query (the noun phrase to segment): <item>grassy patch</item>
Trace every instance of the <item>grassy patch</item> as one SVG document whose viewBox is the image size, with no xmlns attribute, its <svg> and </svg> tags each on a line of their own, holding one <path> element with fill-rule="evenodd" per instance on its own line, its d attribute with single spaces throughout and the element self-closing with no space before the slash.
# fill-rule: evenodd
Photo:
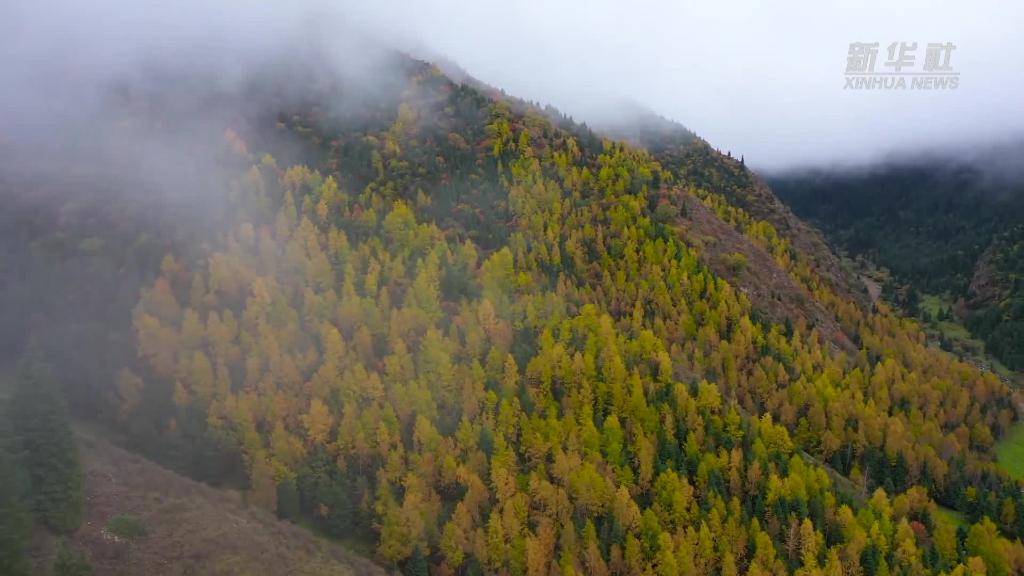
<svg viewBox="0 0 1024 576">
<path fill-rule="evenodd" d="M 192 481 L 112 444 L 99 429 L 78 425 L 76 429 L 85 482 L 83 487 L 84 505 L 82 526 L 73 537 L 75 544 L 89 552 L 97 575 L 112 576 L 179 576 L 183 574 L 269 576 L 288 574 L 299 576 L 330 574 L 341 576 L 384 575 L 388 572 L 336 542 L 319 538 L 301 527 L 279 520 L 271 512 L 247 505 L 235 494 Z M 149 536 L 132 540 L 130 546 L 118 546 L 118 554 L 110 554 L 112 537 L 127 541 L 126 534 L 137 534 L 140 523 Z"/>
<path fill-rule="evenodd" d="M 921 296 L 919 307 L 923 310 L 928 312 L 933 318 L 937 316 L 940 310 L 945 308 L 950 305 L 947 301 L 938 295 L 929 294 L 925 294 Z"/>
<path fill-rule="evenodd" d="M 125 540 L 132 540 L 146 536 L 147 532 L 146 528 L 142 521 L 136 516 L 128 514 L 119 514 L 110 518 L 106 524 L 106 530 L 111 534 Z"/>
<path fill-rule="evenodd" d="M 938 329 L 940 333 L 950 340 L 971 340 L 971 336 L 968 330 L 958 322 L 952 319 L 948 320 L 938 320 L 941 311 L 952 309 L 952 303 L 946 295 L 941 296 L 929 294 L 924 294 L 921 298 L 919 306 L 921 310 L 926 312 L 931 319 L 931 325 Z"/>
<path fill-rule="evenodd" d="M 1017 422 L 998 443 L 995 448 L 997 459 L 1000 465 L 1013 477 L 1019 479 L 1024 479 L 1024 422 Z"/>
<path fill-rule="evenodd" d="M 936 506 L 936 511 L 938 516 L 946 521 L 956 527 L 964 526 L 965 527 L 969 525 L 962 513 L 956 510 L 942 506 Z"/>
<path fill-rule="evenodd" d="M 1008 369 L 1000 362 L 986 353 L 984 343 L 980 339 L 974 338 L 964 325 L 952 318 L 945 320 L 938 320 L 940 311 L 950 309 L 953 303 L 947 294 L 940 295 L 924 294 L 921 298 L 919 306 L 922 311 L 928 314 L 930 321 L 923 323 L 927 334 L 932 341 L 937 341 L 944 338 L 950 344 L 952 353 L 986 370 L 990 370 L 1006 380 L 1021 382 L 1019 375 Z"/>
</svg>

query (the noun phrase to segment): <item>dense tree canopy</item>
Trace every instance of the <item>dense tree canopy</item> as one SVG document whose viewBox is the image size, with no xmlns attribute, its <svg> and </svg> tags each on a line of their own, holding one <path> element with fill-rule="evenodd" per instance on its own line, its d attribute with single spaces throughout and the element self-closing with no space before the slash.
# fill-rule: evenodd
<svg viewBox="0 0 1024 576">
<path fill-rule="evenodd" d="M 714 192 L 694 187 L 643 151 L 557 127 L 527 106 L 484 101 L 427 69 L 415 78 L 391 125 L 378 132 L 316 136 L 317 143 L 333 137 L 325 173 L 302 166 L 283 167 L 267 156 L 238 179 L 232 228 L 202 258 L 167 257 L 133 312 L 140 362 L 118 378 L 119 413 L 126 422 L 145 422 L 164 440 L 237 454 L 253 500 L 289 518 L 301 513 L 330 533 L 373 532 L 380 558 L 421 574 L 427 564 L 437 573 L 858 573 L 970 571 L 978 560 L 992 571 L 1022 566 L 1024 551 L 1013 537 L 1024 531 L 1021 490 L 992 463 L 991 445 L 1016 418 L 1012 395 L 1002 382 L 927 346 L 920 329 L 883 308 L 871 312 L 837 295 L 775 229 Z M 721 218 L 770 252 L 781 270 L 815 295 L 854 345 L 846 350 L 801 318 L 787 327 L 761 320 L 746 295 L 710 271 L 679 233 L 686 221 L 658 210 L 655 193 L 666 187 L 697 196 Z M 975 525 L 966 537 L 938 512 L 936 501 L 965 512 Z M 342 140 L 369 147 L 366 166 L 332 173 L 352 160 Z M 452 164 L 461 166 L 458 183 L 450 183 Z M 419 97 L 440 90 L 445 100 Z"/>
<path fill-rule="evenodd" d="M 893 293 L 911 315 L 917 315 L 917 293 L 948 294 L 954 300 L 965 300 L 958 313 L 972 333 L 985 342 L 985 350 L 1016 371 L 1024 367 L 1024 287 L 1019 280 L 1024 263 L 1022 228 L 1024 221 L 1024 183 L 1019 174 L 999 167 L 1002 158 L 1019 158 L 1020 144 L 1010 144 L 994 148 L 974 160 L 955 156 L 903 160 L 865 170 L 831 173 L 814 172 L 777 175 L 771 179 L 772 186 L 797 213 L 821 226 L 834 243 L 852 255 L 866 258 L 894 272 L 896 285 L 904 289 Z"/>
<path fill-rule="evenodd" d="M 124 352 L 81 362 L 94 349 L 67 347 L 59 367 L 93 365 L 74 389 L 113 421 L 146 453 L 198 479 L 242 487 L 249 502 L 332 535 L 370 539 L 379 559 L 410 574 L 830 574 L 1009 573 L 1024 570 L 1024 492 L 993 460 L 992 446 L 1017 419 L 1017 395 L 998 379 L 931 346 L 916 322 L 855 300 L 777 219 L 744 164 L 724 157 L 686 131 L 667 131 L 651 149 L 606 139 L 554 112 L 511 99 L 470 81 L 454 83 L 432 66 L 405 60 L 400 89 L 374 98 L 356 118 L 333 118 L 328 104 L 293 104 L 276 112 L 271 123 L 227 129 L 221 153 L 229 191 L 206 216 L 215 226 L 182 226 L 156 243 L 152 231 L 124 225 L 105 268 L 96 286 L 144 286 L 130 304 L 112 293 L 82 299 L 132 311 L 108 325 L 107 347 Z M 35 506 L 41 520 L 60 532 L 75 526 L 77 471 L 64 411 L 31 371 L 14 399 L 22 451 L 47 444 L 26 467 L 46 497 Z M 723 229 L 765 252 L 774 275 L 784 276 L 822 310 L 822 318 L 765 315 L 745 286 L 712 271 L 703 245 L 691 240 L 686 206 L 700 207 Z M 63 231 L 48 242 L 26 242 L 44 254 L 81 252 L 94 244 Z M 728 253 L 725 270 L 737 276 L 756 264 L 739 251 Z M 35 336 L 50 336 L 50 326 L 36 319 Z M 942 507 L 961 512 L 960 526 Z"/>
</svg>

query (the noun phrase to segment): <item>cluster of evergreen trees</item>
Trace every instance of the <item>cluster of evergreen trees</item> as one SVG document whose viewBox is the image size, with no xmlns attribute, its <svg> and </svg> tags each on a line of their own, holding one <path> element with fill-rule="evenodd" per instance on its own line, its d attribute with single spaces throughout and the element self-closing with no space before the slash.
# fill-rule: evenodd
<svg viewBox="0 0 1024 576">
<path fill-rule="evenodd" d="M 63 395 L 44 361 L 36 355 L 30 355 L 23 361 L 9 402 L 0 406 L 3 413 L 3 427 L 0 431 L 0 574 L 15 576 L 33 573 L 28 554 L 33 526 L 36 523 L 57 536 L 69 535 L 79 527 L 82 511 L 81 470 Z M 67 576 L 91 573 L 85 560 L 70 548 L 63 547 L 54 565 L 54 574 Z"/>
<path fill-rule="evenodd" d="M 962 298 L 968 303 L 964 322 L 975 336 L 985 341 L 985 349 L 1014 371 L 1024 368 L 1024 285 L 1020 281 L 1024 260 L 1022 229 L 1024 222 L 1024 184 L 1019 175 L 1005 174 L 997 168 L 984 166 L 988 158 L 967 162 L 959 158 L 927 158 L 874 167 L 868 170 L 832 173 L 812 172 L 780 175 L 771 179 L 772 188 L 801 216 L 818 224 L 834 243 L 852 255 L 865 257 L 892 271 L 906 295 L 895 299 L 912 317 L 918 315 L 918 293 L 949 294 L 954 301 Z M 1017 157 L 1020 145 L 991 151 L 993 156 Z M 988 294 L 976 294 L 971 286 L 978 281 L 988 284 Z"/>
</svg>

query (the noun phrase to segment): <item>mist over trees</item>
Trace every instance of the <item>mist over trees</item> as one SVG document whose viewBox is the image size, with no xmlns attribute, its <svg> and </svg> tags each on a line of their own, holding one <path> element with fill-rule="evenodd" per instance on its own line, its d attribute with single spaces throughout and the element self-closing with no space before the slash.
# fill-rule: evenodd
<svg viewBox="0 0 1024 576">
<path fill-rule="evenodd" d="M 313 41 L 253 64 L 161 62 L 98 87 L 62 138 L 29 137 L 0 167 L 0 190 L 11 208 L 0 216 L 4 359 L 6 427 L 0 465 L 0 559 L 12 573 L 26 572 L 28 523 L 73 537 L 84 508 L 73 417 L 99 426 L 137 451 L 196 480 L 238 491 L 246 503 L 331 537 L 361 542 L 378 562 L 407 574 L 1007 574 L 1024 569 L 1024 490 L 994 459 L 994 446 L 1018 421 L 1019 393 L 995 376 L 929 345 L 920 325 L 880 303 L 865 302 L 798 233 L 797 224 L 745 164 L 663 118 L 649 118 L 612 138 L 566 117 L 398 52 L 353 43 L 353 53 L 321 62 Z M 750 284 L 753 272 L 784 278 L 819 314 L 784 308 L 782 317 L 767 312 L 773 296 Z M 70 547 L 56 554 L 56 570 L 85 574 L 88 558 Z M 716 230 L 734 242 L 719 260 L 697 229 Z"/>
<path fill-rule="evenodd" d="M 1022 225 L 1024 221 L 1024 177 L 1012 159 L 1019 158 L 1023 147 L 1018 141 L 1001 145 L 920 157 L 898 158 L 889 163 L 857 170 L 832 172 L 816 171 L 774 175 L 770 180 L 773 188 L 799 215 L 819 225 L 836 245 L 852 256 L 864 258 L 891 271 L 894 277 L 888 292 L 907 286 L 901 301 L 909 315 L 920 315 L 918 304 L 923 294 L 946 294 L 954 303 L 945 320 L 960 319 L 985 345 L 985 350 L 1015 371 L 1024 366 L 1024 308 L 1020 284 Z"/>
</svg>

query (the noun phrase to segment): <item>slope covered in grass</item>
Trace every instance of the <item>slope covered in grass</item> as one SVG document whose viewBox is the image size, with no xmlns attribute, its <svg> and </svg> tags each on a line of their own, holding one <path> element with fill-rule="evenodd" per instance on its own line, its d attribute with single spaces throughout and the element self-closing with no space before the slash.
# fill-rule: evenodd
<svg viewBox="0 0 1024 576">
<path fill-rule="evenodd" d="M 1024 424 L 1019 423 L 1014 425 L 995 447 L 997 458 L 1001 466 L 1015 478 L 1020 479 L 1024 479 Z"/>
<path fill-rule="evenodd" d="M 320 538 L 302 527 L 278 520 L 273 514 L 245 504 L 237 493 L 217 489 L 190 480 L 116 446 L 91 429 L 78 428 L 77 434 L 84 475 L 84 521 L 72 539 L 77 546 L 87 552 L 96 574 L 165 576 L 191 574 L 218 575 L 345 575 L 386 574 L 385 570 L 353 553 L 337 543 Z M 136 530 L 133 538 L 118 536 L 112 526 L 122 524 L 125 517 L 144 528 L 144 534 Z M 52 546 L 40 541 L 36 560 L 44 565 Z"/>
</svg>

